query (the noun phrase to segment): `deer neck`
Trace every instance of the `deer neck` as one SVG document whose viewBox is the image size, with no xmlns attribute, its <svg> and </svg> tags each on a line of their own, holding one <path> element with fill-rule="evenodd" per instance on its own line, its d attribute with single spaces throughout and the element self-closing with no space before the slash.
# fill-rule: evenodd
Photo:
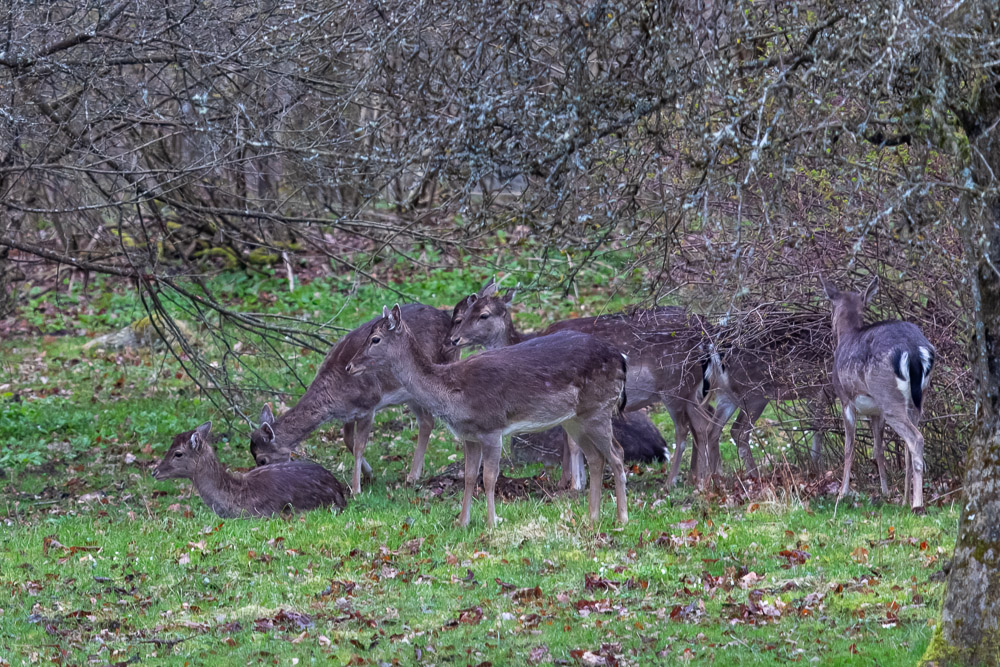
<svg viewBox="0 0 1000 667">
<path fill-rule="evenodd" d="M 442 376 L 444 366 L 435 364 L 420 347 L 411 332 L 405 329 L 402 333 L 403 337 L 404 353 L 393 359 L 390 364 L 390 369 L 400 383 L 416 401 L 436 414 L 442 413 L 447 408 L 445 398 L 449 392 Z"/>
<path fill-rule="evenodd" d="M 296 404 L 274 421 L 273 428 L 275 435 L 275 443 L 281 447 L 294 447 L 322 424 L 338 415 L 346 412 L 343 402 L 343 388 L 354 379 L 323 364 L 316 377 Z"/>
<path fill-rule="evenodd" d="M 844 338 L 861 330 L 863 326 L 863 320 L 862 313 L 853 309 L 849 310 L 839 310 L 834 314 L 833 323 L 833 331 L 838 342 Z"/>
<path fill-rule="evenodd" d="M 508 312 L 504 314 L 505 324 L 504 333 L 499 344 L 491 347 L 494 349 L 500 347 L 505 347 L 518 344 L 529 338 L 516 329 Z"/>
<path fill-rule="evenodd" d="M 238 515 L 239 511 L 234 503 L 243 480 L 241 476 L 229 472 L 222 464 L 212 449 L 192 479 L 195 487 L 203 501 L 214 511 L 221 516 L 231 516 Z"/>
</svg>

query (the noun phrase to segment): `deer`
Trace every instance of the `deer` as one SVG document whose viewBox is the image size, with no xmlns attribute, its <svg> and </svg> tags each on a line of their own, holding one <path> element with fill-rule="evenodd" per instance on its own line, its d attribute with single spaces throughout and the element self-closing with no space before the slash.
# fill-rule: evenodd
<svg viewBox="0 0 1000 667">
<path fill-rule="evenodd" d="M 617 415 L 612 419 L 613 437 L 622 446 L 625 463 L 652 463 L 670 461 L 670 449 L 659 431 L 646 412 L 640 410 Z M 562 463 L 562 456 L 566 448 L 565 432 L 559 427 L 544 431 L 513 436 L 510 445 L 511 456 L 516 461 L 523 463 L 539 462 L 550 463 Z"/>
<path fill-rule="evenodd" d="M 594 337 L 578 332 L 566 331 L 500 349 L 489 350 L 455 362 L 438 365 L 420 344 L 398 305 L 390 309 L 383 307 L 383 316 L 371 326 L 366 342 L 348 365 L 348 373 L 361 374 L 377 368 L 388 368 L 402 386 L 464 442 L 465 466 L 463 505 L 457 521 L 459 526 L 468 526 L 471 514 L 471 503 L 482 465 L 489 528 L 497 525 L 494 499 L 503 435 L 543 430 L 559 425 L 578 443 L 587 460 L 590 472 L 589 519 L 594 526 L 599 522 L 604 466 L 609 462 L 615 485 L 617 520 L 622 524 L 628 523 L 623 452 L 612 437 L 611 416 L 625 404 L 626 357 L 611 346 Z"/>
<path fill-rule="evenodd" d="M 329 351 L 312 382 L 296 405 L 276 419 L 270 405 L 266 404 L 260 413 L 260 424 L 251 434 L 250 452 L 259 466 L 288 460 L 303 439 L 316 428 L 333 419 L 342 420 L 345 444 L 355 458 L 351 485 L 352 494 L 360 494 L 362 477 L 371 478 L 371 468 L 363 456 L 369 437 L 375 413 L 387 407 L 402 404 L 408 405 L 418 421 L 418 439 L 406 481 L 410 485 L 420 479 L 429 438 L 434 426 L 434 417 L 385 369 L 358 375 L 347 374 L 345 367 L 363 345 L 375 319 L 348 333 Z M 460 351 L 441 349 L 440 341 L 451 327 L 448 313 L 423 304 L 410 304 L 400 307 L 411 323 L 419 344 L 439 364 L 459 358 Z"/>
<path fill-rule="evenodd" d="M 714 424 L 708 438 L 710 474 L 719 472 L 720 457 L 719 444 L 724 427 L 735 411 L 739 412 L 730 430 L 746 472 L 756 479 L 760 473 L 750 447 L 749 438 L 755 424 L 770 401 L 805 400 L 814 414 L 820 412 L 823 405 L 833 405 L 834 395 L 821 350 L 829 349 L 827 340 L 814 340 L 815 330 L 799 322 L 776 324 L 775 320 L 782 315 L 762 312 L 759 326 L 765 333 L 744 344 L 733 346 L 723 354 L 715 344 L 711 347 L 709 368 L 705 371 L 706 380 L 716 398 Z M 821 451 L 823 433 L 820 428 L 813 428 L 811 454 L 815 463 Z M 811 378 L 804 383 L 801 378 Z"/>
<path fill-rule="evenodd" d="M 176 435 L 164 457 L 155 467 L 153 475 L 156 480 L 180 478 L 190 479 L 204 502 L 221 518 L 262 517 L 278 514 L 286 510 L 303 511 L 332 505 L 340 509 L 346 508 L 347 496 L 345 488 L 328 470 L 313 462 L 299 460 L 276 463 L 255 468 L 244 474 L 230 473 L 219 460 L 209 440 L 212 424 L 210 420 L 195 429 Z"/>
<path fill-rule="evenodd" d="M 662 307 L 646 310 L 559 321 L 537 334 L 525 334 L 516 329 L 512 321 L 510 307 L 516 292 L 510 289 L 500 297 L 495 280 L 491 280 L 477 293 L 467 296 L 454 307 L 448 341 L 453 347 L 481 346 L 488 350 L 495 349 L 550 335 L 556 332 L 573 330 L 591 334 L 621 350 L 629 358 L 627 386 L 628 403 L 623 410 L 630 412 L 662 402 L 667 409 L 675 425 L 675 444 L 667 486 L 672 486 L 676 479 L 688 432 L 692 434 L 695 445 L 693 452 L 706 457 L 699 469 L 707 470 L 707 437 L 712 428 L 711 409 L 707 404 L 708 388 L 703 376 L 710 360 L 704 342 L 709 327 L 703 320 L 679 307 Z M 569 468 L 572 488 L 579 488 L 580 471 L 579 456 L 572 442 L 568 442 L 563 455 L 564 485 Z M 694 475 L 699 467 L 692 459 L 691 482 L 701 482 Z"/>
<path fill-rule="evenodd" d="M 836 343 L 833 360 L 832 381 L 834 391 L 841 402 L 845 432 L 844 475 L 838 498 L 843 498 L 849 491 L 857 416 L 869 416 L 873 432 L 873 453 L 878 469 L 882 494 L 888 496 L 882 433 L 886 422 L 905 442 L 905 473 L 903 503 L 909 498 L 914 513 L 923 512 L 924 440 L 918 426 L 935 359 L 935 349 L 915 324 L 894 319 L 864 326 L 862 313 L 879 289 L 877 276 L 863 294 L 840 290 L 821 276 L 820 281 L 832 305 L 832 321 Z"/>
</svg>

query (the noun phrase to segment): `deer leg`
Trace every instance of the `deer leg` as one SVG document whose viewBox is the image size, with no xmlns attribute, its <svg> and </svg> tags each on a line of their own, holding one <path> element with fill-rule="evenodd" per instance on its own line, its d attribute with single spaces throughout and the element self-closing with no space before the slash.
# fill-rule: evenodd
<svg viewBox="0 0 1000 667">
<path fill-rule="evenodd" d="M 620 444 L 611 434 L 610 438 L 612 446 L 611 453 L 607 458 L 610 463 L 615 483 L 616 514 L 619 524 L 624 525 L 628 522 L 626 483 L 626 475 L 624 463 L 624 453 Z"/>
<path fill-rule="evenodd" d="M 885 414 L 885 421 L 903 438 L 907 449 L 906 453 L 910 458 L 907 469 L 912 471 L 912 486 L 910 492 L 910 498 L 911 508 L 915 511 L 920 511 L 923 507 L 922 481 L 924 465 L 923 456 L 924 439 L 918 428 L 914 425 L 909 417 L 895 414 Z"/>
<path fill-rule="evenodd" d="M 603 488 L 603 474 L 606 460 L 611 462 L 616 488 L 617 515 L 620 522 L 627 523 L 627 508 L 625 494 L 625 476 L 624 463 L 620 446 L 613 442 L 610 415 L 602 414 L 590 418 L 583 422 L 571 421 L 563 424 L 566 431 L 576 440 L 586 457 L 590 478 L 590 490 L 588 502 L 589 515 L 592 525 L 596 526 L 600 519 L 600 507 Z"/>
<path fill-rule="evenodd" d="M 723 429 L 737 409 L 736 403 L 726 394 L 720 394 L 714 414 L 710 414 L 701 406 L 694 408 L 694 412 L 698 415 L 697 419 L 692 419 L 692 433 L 695 440 L 699 439 L 699 432 L 707 432 L 707 436 L 701 438 L 708 450 L 709 463 L 711 467 L 709 474 L 716 474 L 721 473 L 721 439 Z"/>
<path fill-rule="evenodd" d="M 904 463 L 905 467 L 904 480 L 904 485 L 903 504 L 909 501 L 910 491 L 912 480 L 912 472 L 911 457 L 909 452 L 909 448 L 904 446 Z"/>
<path fill-rule="evenodd" d="M 687 417 L 680 414 L 673 410 L 670 410 L 671 417 L 674 423 L 675 433 L 675 449 L 672 457 L 670 469 L 666 485 L 667 489 L 672 488 L 678 476 L 686 440 L 687 428 L 686 423 Z M 694 454 L 692 460 L 692 469 L 694 466 Z"/>
<path fill-rule="evenodd" d="M 870 421 L 873 435 L 873 453 L 877 466 L 880 480 L 881 490 L 883 497 L 888 497 L 889 491 L 887 483 L 886 462 L 884 451 L 883 435 L 885 419 L 880 415 L 870 417 Z"/>
<path fill-rule="evenodd" d="M 493 528 L 496 524 L 495 501 L 495 488 L 499 473 L 499 469 L 502 447 L 502 437 L 500 433 L 483 436 L 480 440 L 482 445 L 483 457 L 482 465 L 483 469 L 484 488 L 487 502 L 487 526 Z"/>
<path fill-rule="evenodd" d="M 562 449 L 562 470 L 559 488 L 566 489 L 579 490 L 583 488 L 584 484 L 584 464 L 583 455 L 579 447 L 572 437 L 567 433 L 565 437 Z"/>
<path fill-rule="evenodd" d="M 430 436 L 434 426 L 434 419 L 433 415 L 422 407 L 415 404 L 410 404 L 410 408 L 414 413 L 418 421 L 418 438 L 416 448 L 414 452 L 409 472 L 405 480 L 407 484 L 414 484 L 421 478 L 425 456 L 429 441 Z"/>
<path fill-rule="evenodd" d="M 691 479 L 692 485 L 699 489 L 704 488 L 707 480 L 709 480 L 714 473 L 717 462 L 713 462 L 713 459 L 717 459 L 711 447 L 695 434 L 692 428 L 692 432 Z"/>
<path fill-rule="evenodd" d="M 843 401 L 843 415 L 845 430 L 844 459 L 844 471 L 842 485 L 837 498 L 843 498 L 849 491 L 850 476 L 854 453 L 854 444 L 856 429 L 856 417 L 853 403 L 849 401 Z"/>
<path fill-rule="evenodd" d="M 369 415 L 355 421 L 353 431 L 353 445 L 351 448 L 354 455 L 355 464 L 352 479 L 352 493 L 356 495 L 360 493 L 361 489 L 361 481 L 363 471 L 366 467 L 368 472 L 367 476 L 369 480 L 372 476 L 371 469 L 364 457 L 364 453 L 371 430 L 373 415 Z M 347 432 L 345 428 L 345 440 L 347 436 Z"/>
<path fill-rule="evenodd" d="M 352 421 L 343 423 L 343 434 L 347 450 L 353 455 L 355 442 L 355 422 Z M 366 460 L 362 459 L 362 471 L 363 479 L 367 481 L 371 480 L 373 476 L 373 472 L 371 467 Z"/>
<path fill-rule="evenodd" d="M 483 451 L 482 443 L 478 440 L 465 440 L 464 444 L 465 456 L 465 466 L 464 491 L 462 507 L 457 523 L 461 527 L 467 526 L 471 516 L 471 504 L 478 481 L 479 472 Z"/>
</svg>

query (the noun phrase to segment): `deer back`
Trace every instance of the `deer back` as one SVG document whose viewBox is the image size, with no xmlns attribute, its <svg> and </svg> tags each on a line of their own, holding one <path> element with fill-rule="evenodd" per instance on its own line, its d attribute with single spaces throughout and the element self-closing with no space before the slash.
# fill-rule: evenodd
<svg viewBox="0 0 1000 667">
<path fill-rule="evenodd" d="M 543 335 L 570 330 L 591 334 L 626 354 L 628 358 L 629 410 L 657 403 L 663 393 L 680 396 L 690 396 L 700 385 L 704 369 L 708 364 L 708 325 L 701 317 L 691 314 L 681 307 L 667 306 L 651 309 L 559 321 L 547 328 Z"/>
<path fill-rule="evenodd" d="M 915 324 L 901 321 L 885 321 L 840 333 L 834 359 L 834 385 L 852 398 L 861 395 L 872 396 L 879 404 L 899 400 L 909 401 L 918 411 L 922 409 L 923 395 L 928 385 L 935 358 L 935 349 Z"/>
</svg>

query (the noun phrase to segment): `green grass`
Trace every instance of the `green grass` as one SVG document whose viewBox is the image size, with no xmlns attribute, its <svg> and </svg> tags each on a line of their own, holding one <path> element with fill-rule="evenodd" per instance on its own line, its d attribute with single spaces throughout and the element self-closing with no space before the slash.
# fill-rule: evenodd
<svg viewBox="0 0 1000 667">
<path fill-rule="evenodd" d="M 862 496 L 837 508 L 830 497 L 802 499 L 793 487 L 747 499 L 734 487 L 703 497 L 686 488 L 665 491 L 660 467 L 641 468 L 629 476 L 629 523 L 623 530 L 612 523 L 611 494 L 606 492 L 602 524 L 595 530 L 586 525 L 584 499 L 539 493 L 497 505 L 503 522 L 492 532 L 484 528 L 484 503 L 477 498 L 470 528 L 454 528 L 460 491 L 429 484 L 410 489 L 402 485 L 417 431 L 414 418 L 400 409 L 380 413 L 367 454 L 378 478 L 340 514 L 318 511 L 290 518 L 222 521 L 205 507 L 187 482 L 153 482 L 148 470 L 175 434 L 207 419 L 226 420 L 163 353 L 82 355 L 80 331 L 120 325 L 143 313 L 127 293 L 72 294 L 57 315 L 32 315 L 43 330 L 63 329 L 74 335 L 0 342 L 0 433 L 0 465 L 6 472 L 0 514 L 0 664 L 60 663 L 285 664 L 333 660 L 334 664 L 575 664 L 587 651 L 635 665 L 691 660 L 699 663 L 761 665 L 790 661 L 867 665 L 913 664 L 930 638 L 944 586 L 930 577 L 951 552 L 958 513 L 952 506 L 932 507 L 920 518 L 894 505 L 873 505 Z M 340 277 L 314 281 L 288 296 L 281 279 L 220 275 L 212 280 L 233 304 L 319 319 L 315 313 L 340 313 L 337 325 L 356 325 L 391 297 L 365 286 L 352 291 Z M 479 286 L 484 276 L 433 270 L 408 282 L 409 292 L 427 302 L 446 305 Z M 530 296 L 522 308 L 537 313 L 521 321 L 602 309 L 608 298 L 596 278 L 576 297 Z M 334 424 L 311 436 L 304 450 L 346 481 L 350 464 Z M 228 466 L 248 466 L 246 423 L 216 427 L 225 436 L 216 448 Z M 432 438 L 425 479 L 462 460 L 460 447 L 441 427 Z M 321 355 L 303 353 L 296 362 L 306 371 Z M 672 441 L 669 420 L 657 414 L 657 421 Z M 535 467 L 506 471 L 511 475 L 536 474 Z"/>
</svg>

